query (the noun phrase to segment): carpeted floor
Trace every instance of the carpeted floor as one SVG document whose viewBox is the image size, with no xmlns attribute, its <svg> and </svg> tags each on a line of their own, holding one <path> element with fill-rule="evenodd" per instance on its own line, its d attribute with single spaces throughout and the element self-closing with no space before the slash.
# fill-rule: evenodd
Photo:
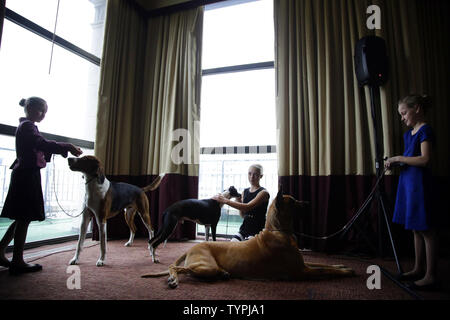
<svg viewBox="0 0 450 320">
<path fill-rule="evenodd" d="M 79 267 L 80 273 L 80 289 L 68 289 L 67 282 L 73 273 L 68 273 L 68 263 L 74 253 L 75 241 L 57 245 L 41 247 L 26 251 L 26 259 L 43 265 L 43 271 L 19 276 L 10 276 L 6 268 L 0 269 L 0 300 L 18 299 L 22 300 L 238 300 L 242 301 L 257 300 L 413 300 L 417 298 L 398 286 L 383 274 L 381 278 L 381 289 L 368 290 L 366 282 L 369 276 L 366 269 L 370 265 L 379 265 L 390 271 L 395 271 L 394 261 L 385 261 L 380 259 L 368 260 L 355 259 L 347 256 L 335 256 L 311 252 L 304 252 L 305 261 L 332 264 L 343 264 L 355 269 L 356 277 L 329 280 L 297 282 L 275 281 L 257 281 L 233 279 L 227 281 L 209 282 L 200 281 L 185 275 L 180 275 L 180 283 L 177 289 L 169 289 L 167 285 L 167 277 L 142 279 L 141 274 L 166 270 L 169 265 L 196 242 L 168 242 L 166 246 L 158 248 L 160 264 L 153 264 L 149 256 L 146 239 L 137 239 L 132 247 L 123 247 L 125 240 L 108 241 L 106 265 L 98 268 L 95 264 L 99 254 L 98 242 L 86 241 L 86 246 L 81 255 Z M 450 298 L 448 277 L 442 279 L 442 289 L 438 292 L 418 292 L 420 298 L 446 300 Z M 441 261 L 440 265 L 441 275 L 449 271 L 449 261 Z M 410 265 L 402 261 L 402 266 L 406 271 Z"/>
</svg>

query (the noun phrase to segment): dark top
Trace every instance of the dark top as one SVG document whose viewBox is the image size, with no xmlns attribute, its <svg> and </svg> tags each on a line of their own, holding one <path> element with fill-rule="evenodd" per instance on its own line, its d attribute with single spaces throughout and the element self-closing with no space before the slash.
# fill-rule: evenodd
<svg viewBox="0 0 450 320">
<path fill-rule="evenodd" d="M 7 196 L 0 216 L 15 220 L 36 221 L 43 221 L 45 218 L 44 205 L 41 181 L 40 169 L 46 167 L 46 162 L 50 162 L 52 154 L 62 154 L 65 158 L 71 145 L 67 143 L 60 143 L 46 139 L 42 136 L 37 127 L 34 123 L 25 118 L 20 118 L 20 123 L 16 131 L 16 154 L 17 158 L 11 166 L 12 171 L 10 183 Z"/>
<path fill-rule="evenodd" d="M 22 169 L 43 168 L 46 166 L 46 162 L 50 162 L 52 154 L 59 154 L 66 158 L 70 147 L 70 143 L 61 143 L 54 141 L 45 139 L 41 134 L 35 124 L 26 118 L 19 118 L 20 123 L 16 131 L 16 154 L 17 158 L 11 167 L 11 169 Z"/>
<path fill-rule="evenodd" d="M 265 225 L 266 217 L 266 213 L 269 201 L 269 198 L 265 201 L 251 210 L 244 213 L 244 220 L 240 228 L 239 233 L 245 238 L 249 236 L 253 236 L 262 231 Z M 261 187 L 254 192 L 250 192 L 250 188 L 244 189 L 243 196 L 243 203 L 248 203 L 254 199 L 261 191 L 265 190 L 265 188 Z"/>
</svg>

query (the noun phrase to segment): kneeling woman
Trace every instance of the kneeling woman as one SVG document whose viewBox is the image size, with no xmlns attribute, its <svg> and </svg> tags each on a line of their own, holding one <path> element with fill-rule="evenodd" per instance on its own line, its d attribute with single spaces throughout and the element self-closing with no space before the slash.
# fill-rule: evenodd
<svg viewBox="0 0 450 320">
<path fill-rule="evenodd" d="M 255 164 L 249 167 L 248 174 L 248 179 L 251 186 L 245 189 L 240 198 L 235 201 L 227 199 L 220 195 L 213 196 L 213 199 L 223 204 L 226 204 L 240 211 L 240 215 L 244 219 L 238 233 L 234 235 L 231 241 L 241 241 L 249 239 L 262 231 L 265 225 L 266 213 L 270 196 L 266 189 L 260 186 L 260 181 L 263 176 L 263 169 L 261 165 Z"/>
</svg>

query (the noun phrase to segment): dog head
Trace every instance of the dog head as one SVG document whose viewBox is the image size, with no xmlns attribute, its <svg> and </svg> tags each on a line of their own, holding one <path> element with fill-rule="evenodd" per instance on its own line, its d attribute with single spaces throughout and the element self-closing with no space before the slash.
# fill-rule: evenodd
<svg viewBox="0 0 450 320">
<path fill-rule="evenodd" d="M 105 177 L 102 166 L 99 160 L 95 156 L 91 156 L 87 155 L 89 156 L 84 156 L 80 158 L 74 158 L 72 157 L 68 158 L 69 167 L 72 171 L 76 171 L 81 172 L 88 177 L 96 177 L 99 184 L 103 184 Z"/>
<path fill-rule="evenodd" d="M 222 196 L 228 199 L 241 197 L 241 193 L 240 195 L 237 190 L 234 186 L 230 186 L 228 189 L 224 190 L 221 194 Z"/>
<path fill-rule="evenodd" d="M 231 198 L 237 198 L 241 197 L 241 195 L 234 186 L 230 186 L 228 190 L 229 193 Z"/>
<path fill-rule="evenodd" d="M 272 202 L 267 213 L 266 219 L 266 223 L 265 228 L 268 230 L 277 231 L 275 230 L 293 233 L 293 222 L 295 218 L 299 216 L 303 216 L 303 213 L 307 210 L 309 206 L 309 202 L 303 201 L 299 201 L 295 199 L 289 195 L 283 195 L 282 188 L 280 184 L 279 190 L 276 197 Z"/>
</svg>

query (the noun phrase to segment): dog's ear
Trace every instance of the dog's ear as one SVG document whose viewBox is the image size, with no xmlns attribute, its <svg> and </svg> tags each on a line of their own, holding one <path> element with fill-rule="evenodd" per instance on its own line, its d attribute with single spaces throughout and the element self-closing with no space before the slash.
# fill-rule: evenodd
<svg viewBox="0 0 450 320">
<path fill-rule="evenodd" d="M 276 198 L 276 206 L 279 207 L 280 207 L 283 202 L 283 193 L 282 186 L 283 185 L 279 184 L 279 188 Z"/>
<path fill-rule="evenodd" d="M 105 175 L 104 175 L 102 166 L 100 164 L 99 162 L 96 174 L 97 176 L 97 180 L 98 184 L 103 184 L 105 180 Z"/>
<path fill-rule="evenodd" d="M 237 190 L 234 186 L 230 186 L 228 190 L 232 198 L 233 197 L 241 197 L 241 193 L 240 195 Z"/>
<path fill-rule="evenodd" d="M 310 202 L 308 201 L 300 201 L 296 200 L 296 205 L 300 208 L 308 208 L 310 206 Z"/>
<path fill-rule="evenodd" d="M 103 184 L 105 179 L 105 176 L 102 174 L 97 176 L 97 180 L 98 184 Z"/>
</svg>

